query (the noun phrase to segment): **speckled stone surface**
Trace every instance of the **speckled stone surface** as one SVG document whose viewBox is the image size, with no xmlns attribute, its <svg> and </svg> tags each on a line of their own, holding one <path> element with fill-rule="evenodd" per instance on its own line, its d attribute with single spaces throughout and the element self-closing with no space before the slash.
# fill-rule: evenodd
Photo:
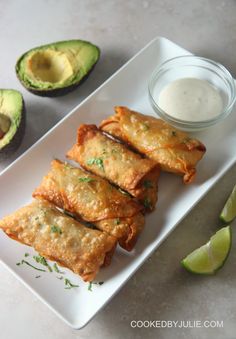
<svg viewBox="0 0 236 339">
<path fill-rule="evenodd" d="M 24 96 L 28 113 L 26 134 L 22 145 L 16 154 L 0 165 L 1 171 L 48 130 L 117 69 L 155 36 L 164 36 L 195 53 L 222 62 L 236 77 L 236 2 L 232 0 L 224 1 L 216 0 L 200 1 L 178 0 L 141 1 L 129 0 L 108 1 L 75 0 L 15 1 L 1 1 L 0 12 L 0 87 L 20 89 Z M 219 225 L 218 216 L 221 209 L 236 180 L 236 166 L 234 166 L 180 224 L 156 252 L 102 311 L 83 329 L 79 331 L 72 330 L 59 319 L 4 268 L 0 265 L 0 339 L 36 339 L 93 338 L 100 339 L 131 338 L 188 339 L 197 338 L 232 339 L 236 337 L 236 324 L 235 320 L 236 308 L 236 243 L 234 239 L 230 256 L 225 266 L 217 275 L 211 277 L 191 276 L 180 267 L 179 262 L 186 254 L 206 241 Z M 102 55 L 100 62 L 88 80 L 76 91 L 64 97 L 53 99 L 37 97 L 25 91 L 15 77 L 14 67 L 17 57 L 26 50 L 35 46 L 53 41 L 80 38 L 92 41 L 101 47 Z M 223 321 L 223 328 L 132 328 L 129 323 L 133 320 L 164 320 L 195 321 L 216 320 Z"/>
</svg>

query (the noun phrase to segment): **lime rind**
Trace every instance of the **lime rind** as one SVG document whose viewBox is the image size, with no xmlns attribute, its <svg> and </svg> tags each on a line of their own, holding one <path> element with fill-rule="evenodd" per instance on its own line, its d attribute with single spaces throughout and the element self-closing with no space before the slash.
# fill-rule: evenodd
<svg viewBox="0 0 236 339">
<path fill-rule="evenodd" d="M 221 268 L 224 264 L 229 254 L 231 246 L 232 241 L 232 237 L 230 225 L 222 228 L 214 235 L 210 239 L 206 244 L 195 250 L 191 253 L 185 258 L 181 262 L 182 266 L 191 273 L 198 274 L 206 275 L 213 274 Z"/>
<path fill-rule="evenodd" d="M 236 216 L 236 185 L 235 185 L 228 199 L 227 200 L 225 205 L 220 215 L 220 219 L 225 223 L 228 223 L 232 221 Z"/>
</svg>

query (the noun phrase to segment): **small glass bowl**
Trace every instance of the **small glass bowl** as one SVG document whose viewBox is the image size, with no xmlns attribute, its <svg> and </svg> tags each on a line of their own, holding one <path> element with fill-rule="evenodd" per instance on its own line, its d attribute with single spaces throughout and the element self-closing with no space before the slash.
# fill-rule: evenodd
<svg viewBox="0 0 236 339">
<path fill-rule="evenodd" d="M 196 56 L 188 55 L 186 56 L 181 56 L 170 59 L 163 63 L 155 69 L 149 81 L 148 87 L 149 93 L 149 99 L 154 110 L 158 115 L 161 118 L 177 128 L 188 131 L 195 131 L 204 129 L 217 123 L 223 120 L 231 113 L 236 97 L 235 83 L 229 71 L 222 65 L 212 60 Z M 223 101 L 223 108 L 221 113 L 217 116 L 211 119 L 199 121 L 188 121 L 175 118 L 169 115 L 160 108 L 157 101 L 161 91 L 166 85 L 180 78 L 196 78 L 208 81 L 209 83 L 219 91 Z"/>
</svg>

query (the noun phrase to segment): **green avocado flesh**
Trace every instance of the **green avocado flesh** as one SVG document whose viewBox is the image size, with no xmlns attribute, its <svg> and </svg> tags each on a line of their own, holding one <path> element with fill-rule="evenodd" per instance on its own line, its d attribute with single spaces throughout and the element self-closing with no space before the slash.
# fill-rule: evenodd
<svg viewBox="0 0 236 339">
<path fill-rule="evenodd" d="M 19 135 L 19 133 L 23 134 L 23 130 L 22 126 L 24 123 L 24 107 L 23 98 L 19 91 L 14 90 L 0 89 L 0 155 L 1 159 L 4 153 L 9 151 L 15 149 L 15 146 L 18 146 L 21 140 L 23 135 Z"/>
<path fill-rule="evenodd" d="M 71 40 L 69 41 L 63 41 L 37 47 L 28 51 L 19 58 L 16 65 L 16 72 L 18 77 L 26 89 L 40 91 L 51 91 L 57 89 L 61 89 L 78 84 L 91 70 L 98 60 L 100 55 L 100 51 L 98 47 L 88 42 L 80 40 Z"/>
</svg>

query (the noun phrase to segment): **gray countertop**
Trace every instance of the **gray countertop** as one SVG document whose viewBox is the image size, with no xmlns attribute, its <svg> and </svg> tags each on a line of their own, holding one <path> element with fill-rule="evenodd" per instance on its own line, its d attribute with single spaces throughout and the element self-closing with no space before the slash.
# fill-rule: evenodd
<svg viewBox="0 0 236 339">
<path fill-rule="evenodd" d="M 24 95 L 28 114 L 26 134 L 20 149 L 11 158 L 0 164 L 0 172 L 40 137 L 149 41 L 157 36 L 164 36 L 196 54 L 211 58 L 222 63 L 236 76 L 236 2 L 232 0 L 224 1 L 216 0 L 200 1 L 186 0 L 133 1 L 57 0 L 33 1 L 27 0 L 15 1 L 1 1 L 0 12 L 0 88 L 18 88 Z M 234 239 L 230 257 L 222 270 L 215 276 L 207 277 L 190 275 L 180 267 L 179 262 L 186 254 L 207 241 L 219 224 L 218 215 L 227 197 L 236 181 L 236 166 L 234 166 L 180 224 L 161 246 L 112 300 L 86 327 L 79 331 L 72 330 L 59 319 L 4 268 L 0 266 L 1 281 L 0 288 L 0 335 L 1 339 L 82 338 L 163 338 L 167 339 L 190 338 L 235 338 L 236 326 L 235 320 L 236 308 L 236 272 L 235 268 L 236 254 L 236 244 Z M 101 60 L 89 78 L 79 89 L 64 97 L 54 99 L 37 97 L 25 91 L 15 77 L 14 68 L 16 58 L 29 48 L 45 43 L 72 38 L 82 38 L 96 43 L 102 50 Z M 191 321 L 190 328 L 132 328 L 130 324 L 132 320 L 168 320 Z M 193 321 L 216 320 L 223 321 L 223 328 L 194 328 Z"/>
</svg>

